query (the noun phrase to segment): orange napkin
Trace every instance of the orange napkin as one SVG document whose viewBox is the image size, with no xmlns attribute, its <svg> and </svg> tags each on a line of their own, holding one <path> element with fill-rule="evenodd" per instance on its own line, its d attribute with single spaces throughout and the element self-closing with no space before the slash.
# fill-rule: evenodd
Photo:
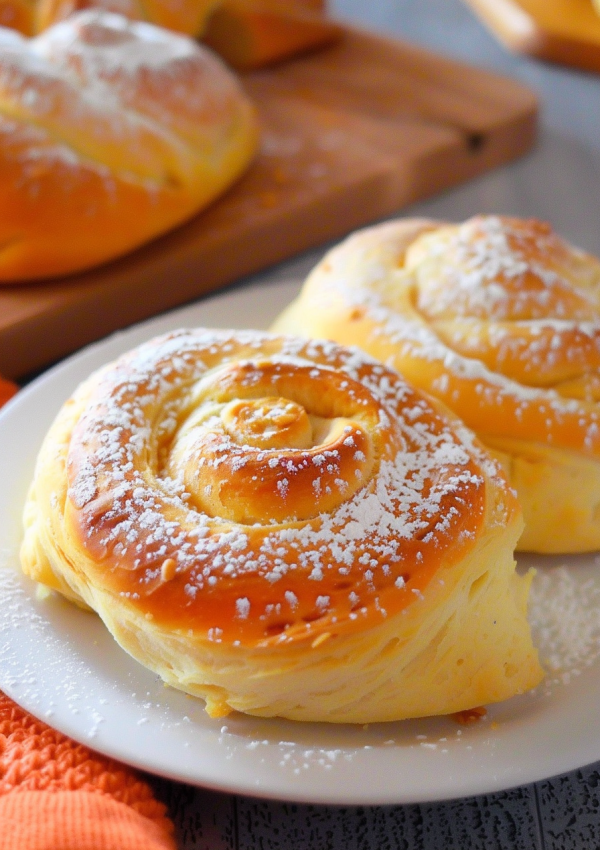
<svg viewBox="0 0 600 850">
<path fill-rule="evenodd" d="M 12 382 L 5 379 L 0 376 L 0 406 L 2 405 L 12 397 L 16 393 L 18 389 L 17 385 Z"/>
<path fill-rule="evenodd" d="M 0 850 L 175 850 L 173 826 L 166 813 L 166 806 L 154 797 L 151 787 L 133 770 L 93 752 L 32 717 L 0 691 Z M 17 391 L 17 386 L 0 377 L 0 405 Z"/>
</svg>

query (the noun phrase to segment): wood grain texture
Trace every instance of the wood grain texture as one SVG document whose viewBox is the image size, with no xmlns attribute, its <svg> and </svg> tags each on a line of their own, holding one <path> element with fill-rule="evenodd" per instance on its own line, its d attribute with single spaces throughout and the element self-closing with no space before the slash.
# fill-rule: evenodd
<svg viewBox="0 0 600 850">
<path fill-rule="evenodd" d="M 600 16 L 592 0 L 465 0 L 498 38 L 511 50 L 531 56 L 596 72 L 600 71 Z"/>
<path fill-rule="evenodd" d="M 537 126 L 537 101 L 531 90 L 513 81 L 402 43 L 349 28 L 340 43 L 315 54 L 245 76 L 247 88 L 258 104 L 264 133 L 258 160 L 240 181 L 214 205 L 187 224 L 115 262 L 84 274 L 46 282 L 2 287 L 0 291 L 0 373 L 15 379 L 24 376 L 115 330 L 191 300 L 235 280 L 338 237 L 359 226 L 395 212 L 407 204 L 432 195 L 520 156 L 533 145 Z"/>
</svg>

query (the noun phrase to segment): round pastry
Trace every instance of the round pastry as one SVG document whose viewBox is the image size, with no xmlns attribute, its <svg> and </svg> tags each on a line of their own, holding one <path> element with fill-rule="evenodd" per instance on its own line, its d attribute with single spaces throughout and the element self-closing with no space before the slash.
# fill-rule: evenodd
<svg viewBox="0 0 600 850">
<path fill-rule="evenodd" d="M 218 196 L 246 169 L 255 151 L 258 132 L 255 111 L 235 77 L 215 54 L 188 38 L 145 23 L 131 22 L 120 16 L 97 11 L 79 13 L 30 40 L 10 29 L 0 29 L 0 96 L 5 104 L 0 120 L 0 283 L 68 274 L 97 265 L 125 253 L 193 216 Z"/>
<path fill-rule="evenodd" d="M 459 225 L 416 219 L 394 221 L 360 231 L 332 250 L 310 275 L 300 296 L 275 323 L 276 330 L 352 343 L 399 370 L 407 379 L 453 409 L 500 461 L 522 504 L 526 528 L 517 548 L 545 553 L 590 551 L 600 548 L 600 261 L 561 240 L 545 222 L 494 216 L 478 216 Z"/>
<path fill-rule="evenodd" d="M 503 699 L 535 686 L 542 676 L 525 614 L 531 576 L 516 574 L 512 550 L 522 528 L 520 509 L 501 472 L 461 424 L 441 413 L 396 374 L 354 349 L 251 332 L 197 330 L 179 332 L 148 342 L 89 378 L 62 408 L 42 447 L 26 509 L 22 564 L 26 574 L 97 611 L 121 646 L 172 686 L 203 698 L 212 717 L 235 711 L 303 720 L 359 723 L 456 712 Z"/>
</svg>

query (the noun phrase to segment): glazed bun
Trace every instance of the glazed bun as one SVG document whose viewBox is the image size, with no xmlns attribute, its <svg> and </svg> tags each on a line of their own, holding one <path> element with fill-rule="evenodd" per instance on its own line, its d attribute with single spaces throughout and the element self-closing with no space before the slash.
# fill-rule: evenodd
<svg viewBox="0 0 600 850">
<path fill-rule="evenodd" d="M 255 151 L 258 133 L 255 111 L 232 72 L 213 53 L 187 38 L 149 24 L 129 22 L 121 16 L 95 11 L 79 13 L 30 40 L 9 29 L 0 30 L 0 96 L 6 105 L 0 118 L 0 283 L 63 275 L 86 269 L 124 254 L 193 216 L 228 188 L 247 167 Z"/>
<path fill-rule="evenodd" d="M 22 566 L 32 578 L 97 611 L 121 647 L 173 686 L 204 699 L 211 717 L 237 711 L 299 720 L 361 723 L 451 713 L 502 700 L 537 685 L 542 676 L 525 614 L 531 575 L 517 575 L 512 552 L 522 527 L 520 509 L 501 472 L 461 424 L 445 415 L 396 374 L 354 349 L 263 334 L 200 330 L 178 332 L 150 341 L 90 377 L 63 406 L 41 449 L 26 509 Z"/>
<path fill-rule="evenodd" d="M 444 402 L 470 427 L 501 462 L 522 503 L 526 526 L 518 548 L 548 553 L 589 551 L 600 548 L 600 261 L 565 242 L 544 222 L 495 216 L 478 216 L 460 225 L 412 219 L 394 221 L 360 231 L 332 250 L 310 275 L 300 296 L 275 323 L 276 330 L 355 344 L 399 370 L 409 381 Z"/>
</svg>

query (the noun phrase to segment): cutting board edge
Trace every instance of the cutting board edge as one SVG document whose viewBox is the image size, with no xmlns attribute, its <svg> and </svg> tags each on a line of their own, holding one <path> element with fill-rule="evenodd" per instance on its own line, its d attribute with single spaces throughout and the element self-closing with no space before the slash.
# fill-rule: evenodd
<svg viewBox="0 0 600 850">
<path fill-rule="evenodd" d="M 200 279 L 197 274 L 197 258 L 190 254 L 169 265 L 171 276 L 178 276 L 179 288 L 153 288 L 154 297 L 140 308 L 145 289 L 153 279 L 152 267 L 149 263 L 136 275 L 135 286 L 129 287 L 120 302 L 120 321 L 115 325 L 110 311 L 104 311 L 103 306 L 110 303 L 119 289 L 119 284 L 108 279 L 111 285 L 102 288 L 102 282 L 88 288 L 75 286 L 63 301 L 48 309 L 32 312 L 11 328 L 0 329 L 0 374 L 14 380 L 21 380 L 67 356 L 87 344 L 130 326 L 186 305 L 202 297 L 215 295 L 246 277 L 268 271 L 282 261 L 299 256 L 307 250 L 326 246 L 355 229 L 389 215 L 396 205 L 386 192 L 390 173 L 382 173 L 374 183 L 371 199 L 363 196 L 361 205 L 354 205 L 351 197 L 344 193 L 323 203 L 323 208 L 332 207 L 328 228 L 319 227 L 319 234 L 297 227 L 304 211 L 299 210 L 287 219 L 267 264 L 257 258 L 251 263 L 248 258 L 256 241 L 269 238 L 270 228 L 268 222 L 245 232 L 236 245 L 236 251 L 245 257 L 243 269 L 230 262 L 227 274 L 222 273 L 222 246 L 213 244 L 208 264 L 210 272 Z M 127 276 L 127 264 L 136 260 L 128 256 L 119 272 L 119 278 Z M 44 341 L 44 347 L 33 348 L 28 342 L 36 336 Z M 219 265 L 219 278 L 217 283 L 215 267 Z M 371 210 L 365 220 L 365 209 Z"/>
</svg>

